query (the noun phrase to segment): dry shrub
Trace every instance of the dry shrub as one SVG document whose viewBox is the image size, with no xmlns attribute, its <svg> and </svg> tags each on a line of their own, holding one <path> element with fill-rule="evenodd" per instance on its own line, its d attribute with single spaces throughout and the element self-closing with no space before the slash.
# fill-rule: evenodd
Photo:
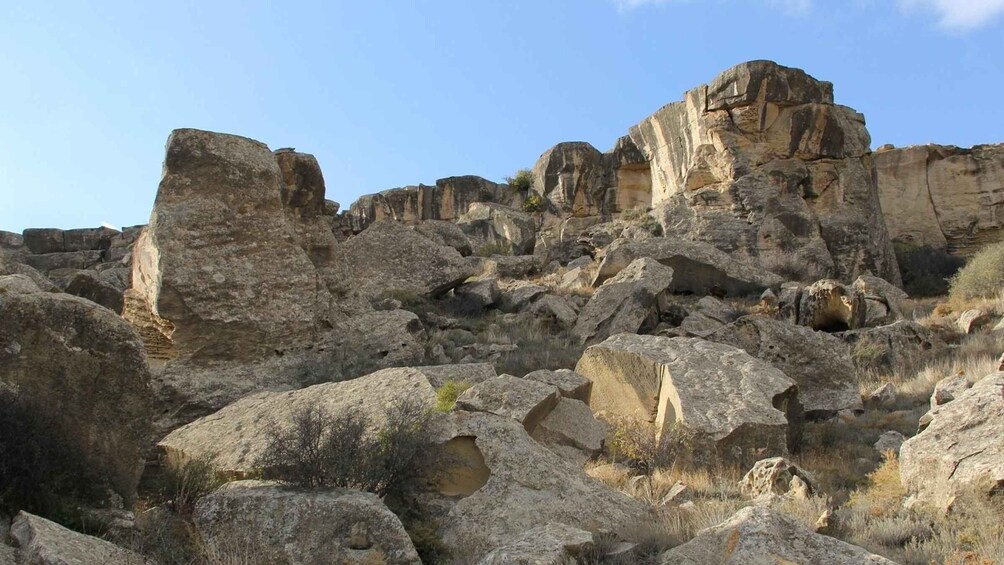
<svg viewBox="0 0 1004 565">
<path fill-rule="evenodd" d="M 500 372 L 519 376 L 541 369 L 574 369 L 585 348 L 579 340 L 556 328 L 550 328 L 532 317 L 520 315 L 512 321 L 506 321 L 506 317 L 499 317 L 497 323 L 489 325 L 478 337 L 480 342 L 518 346 L 515 351 L 501 353 L 495 368 Z"/>
<path fill-rule="evenodd" d="M 703 451 L 696 435 L 684 427 L 676 425 L 659 436 L 656 427 L 650 423 L 630 417 L 609 414 L 606 418 L 612 432 L 607 444 L 609 454 L 615 461 L 623 463 L 645 474 L 650 474 L 659 469 L 689 466 L 698 461 L 709 464 L 716 464 L 718 460 L 716 454 Z"/>
<path fill-rule="evenodd" d="M 352 488 L 373 492 L 381 496 L 396 492 L 417 475 L 419 470 L 419 456 L 427 450 L 430 441 L 431 411 L 423 402 L 408 398 L 396 401 L 387 408 L 385 426 L 375 434 L 369 433 L 371 423 L 359 412 L 349 411 L 333 416 L 327 414 L 314 403 L 294 413 L 292 427 L 284 428 L 273 425 L 270 431 L 267 447 L 257 463 L 265 478 L 283 481 L 305 488 L 328 487 Z"/>
<path fill-rule="evenodd" d="M 986 246 L 972 257 L 962 269 L 952 277 L 949 294 L 954 299 L 965 299 L 988 298 L 993 297 L 1001 291 L 1004 274 L 1004 242 Z"/>
<path fill-rule="evenodd" d="M 163 484 L 162 496 L 179 516 L 190 517 L 198 500 L 214 491 L 226 481 L 214 470 L 209 458 L 178 461 L 167 461 L 163 468 L 162 480 Z"/>
</svg>

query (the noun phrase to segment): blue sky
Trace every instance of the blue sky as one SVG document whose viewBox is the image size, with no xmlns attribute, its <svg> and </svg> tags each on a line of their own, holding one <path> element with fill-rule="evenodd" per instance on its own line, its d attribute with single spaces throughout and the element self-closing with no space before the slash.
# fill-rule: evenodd
<svg viewBox="0 0 1004 565">
<path fill-rule="evenodd" d="M 105 222 L 120 226 L 147 222 L 160 178 L 164 144 L 172 128 L 191 127 L 233 133 L 315 154 L 323 167 L 329 197 L 346 206 L 361 194 L 463 174 L 477 174 L 495 180 L 526 166 L 557 141 L 585 140 L 606 151 L 633 124 L 737 62 L 765 58 L 805 69 L 815 77 L 835 83 L 835 99 L 866 114 L 874 145 L 936 143 L 963 145 L 1004 141 L 1004 0 L 384 0 L 312 2 L 194 2 L 53 2 L 4 2 L 0 9 L 0 109 L 0 230 L 19 231 L 26 227 L 89 227 Z"/>
</svg>

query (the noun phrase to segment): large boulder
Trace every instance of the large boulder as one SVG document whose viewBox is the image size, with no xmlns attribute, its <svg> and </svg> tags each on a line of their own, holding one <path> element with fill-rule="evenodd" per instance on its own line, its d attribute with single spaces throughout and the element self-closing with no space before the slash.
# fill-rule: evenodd
<svg viewBox="0 0 1004 565">
<path fill-rule="evenodd" d="M 421 564 L 420 559 L 399 518 L 388 509 L 375 494 L 347 489 L 300 490 L 262 481 L 237 481 L 229 483 L 198 501 L 193 518 L 201 539 L 211 548 L 224 555 L 231 547 L 248 547 L 260 552 L 263 559 L 300 564 L 335 565 L 348 563 Z"/>
<path fill-rule="evenodd" d="M 16 388 L 19 402 L 43 414 L 51 423 L 50 434 L 81 457 L 87 468 L 108 482 L 108 486 L 129 505 L 135 501 L 137 484 L 142 470 L 142 453 L 148 443 L 153 401 L 150 386 L 150 376 L 141 339 L 137 332 L 117 314 L 88 300 L 64 294 L 42 292 L 24 277 L 17 275 L 0 279 L 18 279 L 18 286 L 0 281 L 0 382 Z"/>
<path fill-rule="evenodd" d="M 519 378 L 506 374 L 477 383 L 466 390 L 456 399 L 457 409 L 475 412 L 487 412 L 514 419 L 522 424 L 531 433 L 537 426 L 558 404 L 560 394 L 557 387 L 539 381 Z"/>
<path fill-rule="evenodd" d="M 998 372 L 985 377 L 947 403 L 933 409 L 925 420 L 931 422 L 922 431 L 902 444 L 900 451 L 900 472 L 904 487 L 920 501 L 935 507 L 946 508 L 955 496 L 970 488 L 983 488 L 986 494 L 1000 494 L 1004 488 L 1004 429 L 1004 372 Z"/>
<path fill-rule="evenodd" d="M 670 104 L 630 129 L 630 139 L 651 163 L 652 205 L 659 210 L 665 232 L 709 243 L 736 256 L 758 257 L 778 271 L 791 270 L 808 279 L 834 277 L 847 282 L 868 271 L 894 283 L 900 282 L 897 264 L 882 215 L 864 117 L 852 109 L 834 104 L 832 85 L 815 79 L 801 70 L 785 67 L 770 61 L 751 61 L 728 69 L 710 83 L 687 92 L 683 101 Z"/>
<path fill-rule="evenodd" d="M 740 510 L 725 522 L 702 531 L 694 539 L 663 554 L 658 562 L 662 565 L 730 565 L 772 563 L 796 563 L 800 564 L 823 563 L 838 565 L 895 565 L 892 561 L 870 553 L 864 549 L 825 535 L 817 534 L 807 529 L 791 518 L 763 506 L 751 506 Z"/>
<path fill-rule="evenodd" d="M 580 312 L 572 333 L 588 344 L 597 343 L 616 333 L 638 333 L 652 329 L 659 323 L 659 314 L 668 307 L 667 292 L 674 279 L 674 270 L 647 256 L 634 261 L 616 275 L 600 285 Z"/>
<path fill-rule="evenodd" d="M 24 512 L 19 512 L 11 526 L 10 534 L 20 549 L 20 563 L 26 565 L 82 565 L 105 564 L 128 565 L 152 565 L 152 563 L 140 555 L 101 539 L 70 530 L 46 519 Z"/>
<path fill-rule="evenodd" d="M 377 297 L 389 291 L 401 291 L 424 296 L 440 295 L 459 285 L 476 273 L 475 264 L 464 258 L 455 249 L 437 244 L 405 225 L 392 221 L 382 221 L 373 224 L 361 233 L 351 238 L 336 249 L 333 260 L 335 277 L 332 288 L 336 295 L 356 294 L 366 297 Z"/>
<path fill-rule="evenodd" d="M 163 174 L 149 223 L 134 248 L 132 301 L 127 296 L 124 316 L 139 327 L 161 333 L 176 355 L 201 361 L 249 361 L 303 347 L 315 337 L 320 313 L 325 312 L 329 298 L 307 253 L 300 247 L 292 220 L 285 213 L 281 195 L 286 185 L 276 157 L 264 144 L 247 138 L 191 129 L 173 131 L 168 140 Z"/>
<path fill-rule="evenodd" d="M 844 332 L 839 336 L 852 347 L 852 358 L 859 370 L 876 370 L 891 374 L 917 370 L 916 362 L 945 346 L 944 340 L 933 330 L 913 321 L 902 320 L 891 324 L 874 328 L 867 328 Z"/>
<path fill-rule="evenodd" d="M 901 303 L 909 297 L 906 292 L 881 278 L 870 275 L 860 275 L 851 285 L 862 294 L 865 302 L 866 317 L 865 325 L 871 327 L 890 323 L 903 318 Z"/>
<path fill-rule="evenodd" d="M 812 478 L 804 469 L 782 457 L 775 457 L 758 461 L 747 473 L 740 482 L 739 486 L 743 494 L 751 498 L 756 498 L 764 496 L 778 496 L 792 494 L 811 495 L 814 487 Z"/>
<path fill-rule="evenodd" d="M 214 469 L 221 474 L 239 477 L 252 477 L 258 470 L 258 462 L 266 448 L 274 426 L 284 430 L 293 425 L 293 416 L 303 409 L 315 406 L 324 413 L 334 416 L 355 409 L 368 420 L 370 433 L 376 433 L 385 422 L 385 409 L 396 401 L 407 398 L 427 401 L 430 406 L 435 402 L 436 393 L 427 376 L 417 369 L 411 368 L 386 369 L 349 381 L 321 384 L 294 391 L 282 392 L 261 392 L 247 396 L 210 415 L 197 420 L 175 430 L 161 440 L 158 444 L 169 460 L 183 461 L 201 459 L 208 460 Z"/>
<path fill-rule="evenodd" d="M 560 212 L 576 216 L 596 216 L 612 210 L 607 201 L 607 190 L 613 185 L 612 172 L 601 153 L 590 144 L 583 142 L 564 142 L 553 147 L 539 157 L 533 169 L 533 189 L 544 197 Z"/>
<path fill-rule="evenodd" d="M 467 212 L 457 219 L 457 224 L 469 239 L 474 251 L 484 250 L 490 246 L 507 248 L 509 252 L 515 255 L 533 254 L 536 237 L 536 223 L 530 214 L 500 204 L 476 202 L 472 204 Z"/>
<path fill-rule="evenodd" d="M 706 339 L 740 348 L 753 356 L 770 363 L 798 384 L 800 402 L 809 419 L 827 418 L 842 410 L 862 410 L 862 405 L 855 370 L 848 346 L 837 337 L 802 326 L 798 326 L 761 316 L 746 316 L 710 334 Z"/>
<path fill-rule="evenodd" d="M 659 434 L 669 433 L 675 426 L 681 426 L 695 435 L 695 442 L 713 449 L 723 459 L 750 463 L 765 456 L 786 454 L 789 448 L 796 448 L 800 440 L 801 407 L 798 400 L 798 385 L 776 368 L 735 347 L 691 338 L 673 338 L 628 334 L 618 334 L 587 349 L 577 364 L 576 371 L 593 381 L 590 405 L 593 409 L 654 423 Z"/>
<path fill-rule="evenodd" d="M 863 294 L 854 287 L 831 279 L 824 279 L 805 287 L 787 287 L 782 293 L 779 299 L 780 316 L 790 322 L 806 326 L 818 331 L 835 332 L 858 329 L 866 325 L 866 305 Z"/>
<path fill-rule="evenodd" d="M 594 544 L 593 533 L 557 523 L 550 523 L 529 530 L 502 546 L 493 550 L 479 561 L 477 565 L 565 565 Z"/>
<path fill-rule="evenodd" d="M 533 440 L 518 421 L 482 412 L 453 412 L 446 417 L 436 435 L 443 452 L 437 459 L 435 490 L 420 497 L 427 512 L 439 513 L 440 533 L 446 546 L 473 562 L 492 549 L 504 546 L 531 528 L 559 523 L 587 531 L 617 531 L 636 524 L 649 513 L 645 505 L 586 476 L 579 464 L 564 459 Z"/>
<path fill-rule="evenodd" d="M 902 148 L 881 149 L 873 154 L 881 203 L 888 231 L 892 239 L 918 246 L 942 249 L 964 256 L 972 255 L 986 244 L 1004 240 L 1004 221 L 995 212 L 1004 202 L 1004 144 L 992 145 L 979 145 L 968 149 L 951 146 L 928 145 Z"/>
<path fill-rule="evenodd" d="M 629 265 L 636 259 L 645 257 L 653 259 L 673 269 L 674 275 L 670 290 L 676 293 L 691 293 L 699 295 L 718 293 L 734 296 L 758 295 L 768 288 L 780 286 L 783 281 L 781 277 L 765 271 L 755 260 L 732 256 L 704 242 L 689 241 L 672 237 L 658 237 L 640 241 L 623 239 L 615 241 L 607 250 L 604 258 L 599 267 L 593 282 L 594 287 L 614 276 Z"/>
</svg>

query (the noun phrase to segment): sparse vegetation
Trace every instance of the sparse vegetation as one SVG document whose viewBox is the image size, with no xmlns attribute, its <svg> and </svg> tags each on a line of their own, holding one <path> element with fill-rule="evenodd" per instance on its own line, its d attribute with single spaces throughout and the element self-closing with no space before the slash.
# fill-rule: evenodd
<svg viewBox="0 0 1004 565">
<path fill-rule="evenodd" d="M 546 203 L 543 197 L 539 193 L 531 192 L 524 200 L 522 206 L 523 211 L 529 213 L 538 213 L 543 212 L 546 208 Z"/>
<path fill-rule="evenodd" d="M 459 396 L 472 385 L 467 382 L 450 379 L 437 389 L 437 394 L 436 411 L 444 413 L 449 412 L 453 409 Z"/>
<path fill-rule="evenodd" d="M 533 182 L 533 174 L 531 170 L 526 168 L 518 169 L 512 176 L 507 176 L 504 180 L 511 188 L 525 193 L 531 190 Z"/>
<path fill-rule="evenodd" d="M 950 285 L 950 296 L 956 300 L 961 299 L 963 300 L 994 297 L 1004 289 L 1004 243 L 997 243 L 986 247 L 974 255 L 962 269 L 952 277 Z"/>
<path fill-rule="evenodd" d="M 488 258 L 496 255 L 505 256 L 513 256 L 513 251 L 511 243 L 500 241 L 496 242 L 487 242 L 478 247 L 475 253 L 476 256 Z"/>
<path fill-rule="evenodd" d="M 360 412 L 348 411 L 335 415 L 328 414 L 317 404 L 308 405 L 295 412 L 290 428 L 273 425 L 266 450 L 257 463 L 265 478 L 286 482 L 305 488 L 330 487 L 355 488 L 384 496 L 400 489 L 418 473 L 419 456 L 427 446 L 431 414 L 428 406 L 414 399 L 401 399 L 389 406 L 385 414 L 386 423 L 374 435 L 371 422 Z"/>
<path fill-rule="evenodd" d="M 164 499 L 168 500 L 171 507 L 179 516 L 190 517 L 199 499 L 209 494 L 226 481 L 217 474 L 208 458 L 179 461 L 167 461 L 163 468 L 163 482 L 165 489 L 162 495 Z"/>
</svg>

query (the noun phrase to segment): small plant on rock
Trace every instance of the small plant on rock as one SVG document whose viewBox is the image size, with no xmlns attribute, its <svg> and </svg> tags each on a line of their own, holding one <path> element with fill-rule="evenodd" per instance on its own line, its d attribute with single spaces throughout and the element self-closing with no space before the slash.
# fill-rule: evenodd
<svg viewBox="0 0 1004 565">
<path fill-rule="evenodd" d="M 522 207 L 523 211 L 529 213 L 536 213 L 543 212 L 546 207 L 545 201 L 541 195 L 535 192 L 528 195 L 524 201 Z"/>
<path fill-rule="evenodd" d="M 532 170 L 524 168 L 518 170 L 511 176 L 505 177 L 505 182 L 513 189 L 523 192 L 528 192 L 532 188 L 533 180 Z"/>
<path fill-rule="evenodd" d="M 437 389 L 437 396 L 436 411 L 444 413 L 450 412 L 454 407 L 459 396 L 471 386 L 467 381 L 457 381 L 449 378 L 442 386 Z"/>
</svg>

